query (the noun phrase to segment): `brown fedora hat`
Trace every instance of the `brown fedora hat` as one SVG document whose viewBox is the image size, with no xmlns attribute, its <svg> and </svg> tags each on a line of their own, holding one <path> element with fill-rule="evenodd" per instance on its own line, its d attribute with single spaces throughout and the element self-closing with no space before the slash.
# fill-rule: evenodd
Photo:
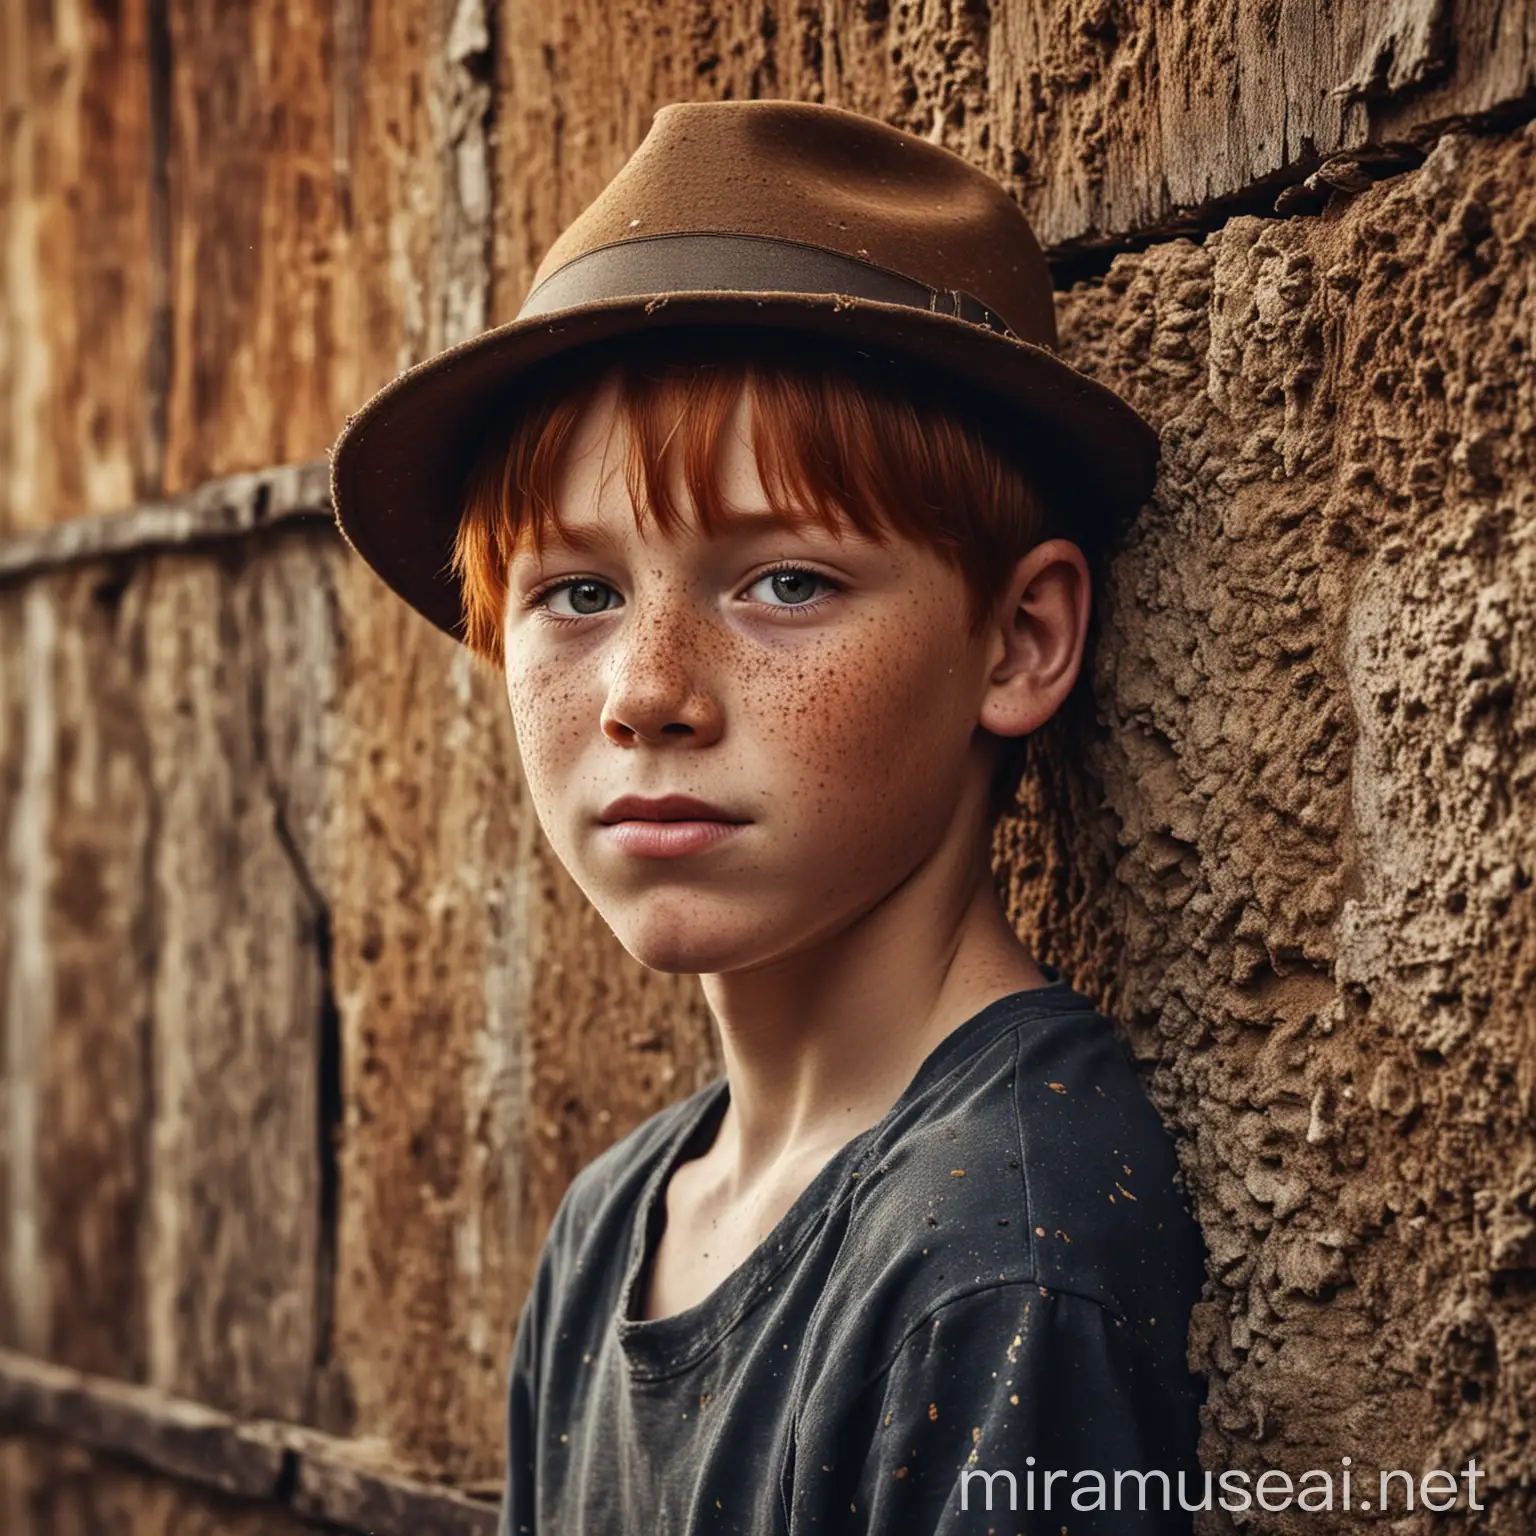
<svg viewBox="0 0 1536 1536">
<path fill-rule="evenodd" d="M 1068 498 L 1065 522 L 1097 540 L 1151 496 L 1159 447 L 1153 428 L 1117 395 L 1060 360 L 1049 268 L 1022 210 L 997 182 L 953 152 L 858 113 L 816 104 L 760 100 L 664 105 L 634 155 L 547 252 L 517 316 L 402 373 L 352 417 L 330 453 L 333 506 L 344 537 L 390 587 L 435 624 L 460 639 L 461 597 L 449 567 L 466 474 L 503 397 L 521 374 L 556 355 L 607 338 L 673 325 L 749 325 L 839 337 L 939 369 L 1015 408 L 1020 442 L 1037 443 Z"/>
</svg>

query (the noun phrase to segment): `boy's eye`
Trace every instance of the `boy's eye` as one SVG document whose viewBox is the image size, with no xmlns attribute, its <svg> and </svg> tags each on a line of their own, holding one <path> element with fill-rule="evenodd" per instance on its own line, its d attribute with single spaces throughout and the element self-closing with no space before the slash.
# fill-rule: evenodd
<svg viewBox="0 0 1536 1536">
<path fill-rule="evenodd" d="M 607 597 L 616 596 L 614 590 L 605 583 L 594 580 L 577 580 L 546 590 L 541 599 L 551 612 L 563 617 L 586 616 L 604 611 L 608 606 Z"/>
<path fill-rule="evenodd" d="M 796 568 L 771 572 L 760 578 L 747 589 L 750 594 L 761 591 L 767 594 L 757 599 L 773 606 L 801 606 L 811 601 L 817 594 L 817 586 L 830 587 L 830 581 L 813 571 Z"/>
<path fill-rule="evenodd" d="M 597 615 L 620 605 L 619 593 L 607 583 L 593 578 L 580 578 L 565 581 L 544 589 L 529 600 L 531 605 L 544 607 L 553 617 L 576 618 Z M 835 583 L 815 571 L 801 568 L 782 568 L 764 574 L 747 589 L 747 596 L 768 606 L 789 608 L 812 606 L 823 589 L 835 589 Z"/>
</svg>

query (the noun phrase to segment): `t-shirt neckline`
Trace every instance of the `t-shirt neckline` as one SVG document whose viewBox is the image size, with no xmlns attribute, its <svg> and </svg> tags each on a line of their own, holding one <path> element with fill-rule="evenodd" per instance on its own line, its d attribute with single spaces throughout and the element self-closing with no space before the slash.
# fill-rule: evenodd
<svg viewBox="0 0 1536 1536">
<path fill-rule="evenodd" d="M 660 1232 L 665 1212 L 662 1193 L 673 1169 L 711 1144 L 729 1100 L 729 1082 L 723 1075 L 701 1089 L 663 1147 L 637 1199 L 629 1227 L 629 1253 L 613 1323 L 632 1378 L 657 1380 L 688 1370 L 717 1346 L 760 1300 L 841 1199 L 852 1192 L 865 1147 L 914 1100 L 966 1058 L 983 1048 L 999 1030 L 1037 1014 L 1093 1010 L 1093 1004 L 1069 984 L 1056 966 L 1039 963 L 1047 984 L 1010 993 L 989 1003 L 945 1036 L 923 1060 L 906 1089 L 883 1117 L 836 1151 L 757 1247 L 698 1304 L 657 1320 L 636 1318 L 639 1282 Z"/>
</svg>

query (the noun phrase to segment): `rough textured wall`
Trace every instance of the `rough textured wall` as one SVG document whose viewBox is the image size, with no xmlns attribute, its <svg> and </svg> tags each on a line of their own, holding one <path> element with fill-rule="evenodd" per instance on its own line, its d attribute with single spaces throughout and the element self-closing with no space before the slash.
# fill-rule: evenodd
<svg viewBox="0 0 1536 1536">
<path fill-rule="evenodd" d="M 1319 8 L 993 4 L 539 7 L 512 0 L 271 7 L 124 4 L 8 13 L 5 265 L 0 341 L 0 528 L 13 531 L 323 450 L 347 411 L 400 366 L 517 309 L 538 256 L 639 142 L 655 105 L 679 97 L 785 95 L 855 106 L 936 136 L 1002 175 L 1058 250 L 1177 226 L 1188 204 L 1213 234 L 1155 244 L 1060 299 L 1067 354 L 1123 387 L 1164 432 L 1164 477 L 1116 572 L 1086 772 L 1047 752 L 999 852 L 1021 928 L 1124 1021 L 1183 1146 L 1214 1260 L 1193 1354 L 1213 1378 L 1208 1463 L 1459 1465 L 1474 1448 L 1504 1493 L 1494 1530 L 1527 1525 L 1533 1219 L 1530 838 L 1517 815 L 1530 775 L 1530 138 L 1531 50 L 1527 10 L 1491 4 Z M 7 576 L 0 588 L 0 998 L 0 1341 L 207 1400 L 351 1432 L 399 1464 L 473 1483 L 500 1475 L 504 1360 L 540 1239 L 570 1174 L 639 1119 L 714 1073 L 710 1028 L 694 985 L 634 967 L 551 859 L 522 795 L 501 690 L 316 530 L 262 528 L 261 491 L 234 543 Z M 1377 186 L 1462 111 L 1499 133 L 1443 141 L 1423 168 Z M 1224 203 L 1267 210 L 1284 181 L 1293 218 L 1227 217 Z"/>
<path fill-rule="evenodd" d="M 1055 807 L 1068 834 L 1055 846 L 1020 824 L 1003 837 L 1011 868 L 1052 870 L 1054 882 L 1014 879 L 1016 909 L 1127 1026 L 1176 1128 L 1212 1258 L 1214 1289 L 1195 1322 L 1191 1357 L 1210 1377 L 1206 1466 L 1356 1467 L 1484 1468 L 1489 1531 L 1532 1528 L 1536 1382 L 1536 1065 L 1530 1004 L 1536 982 L 1536 820 L 1536 649 L 1536 129 L 1505 138 L 1443 137 L 1423 167 L 1311 219 L 1233 219 L 1198 245 L 1182 239 L 1115 262 L 1105 281 L 1061 298 L 1068 351 L 1125 392 L 1161 429 L 1165 454 L 1157 493 L 1115 569 L 1096 687 L 1103 720 L 1088 785 L 1042 770 L 1027 803 Z M 1271 1517 L 1266 1529 L 1321 1530 L 1321 1517 Z"/>
<path fill-rule="evenodd" d="M 1055 247 L 1112 243 L 1129 231 L 1168 231 L 1192 214 L 1208 227 L 1211 205 L 1254 203 L 1256 193 L 1296 181 L 1297 168 L 1348 185 L 1357 157 L 1367 163 L 1424 145 L 1451 119 L 1506 107 L 1536 86 L 1536 13 L 1527 5 L 1487 0 L 1380 0 L 1371 4 L 1320 5 L 1313 0 L 1180 0 L 1148 6 L 1125 0 L 1070 0 L 1064 4 L 1010 4 L 992 8 L 984 92 L 978 92 L 967 150 L 988 152 L 991 167 L 1035 214 L 1042 238 Z"/>
<path fill-rule="evenodd" d="M 271 6 L 252 0 L 165 0 L 168 271 L 171 363 L 165 387 L 165 490 L 185 490 L 211 475 L 315 456 L 329 446 L 347 411 L 404 366 L 479 327 L 484 307 L 485 175 L 473 165 L 475 144 L 484 152 L 471 66 L 487 46 L 472 2 L 448 7 L 436 0 Z"/>
</svg>

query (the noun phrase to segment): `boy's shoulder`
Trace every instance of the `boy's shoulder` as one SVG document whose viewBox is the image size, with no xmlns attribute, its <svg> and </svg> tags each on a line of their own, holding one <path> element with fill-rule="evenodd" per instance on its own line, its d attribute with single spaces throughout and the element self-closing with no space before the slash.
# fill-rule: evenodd
<svg viewBox="0 0 1536 1536">
<path fill-rule="evenodd" d="M 990 1287 L 1031 1285 L 1085 1297 L 1119 1318 L 1151 1314 L 1198 1293 L 1205 1260 L 1197 1226 L 1187 1210 L 1175 1147 L 1112 1023 L 1083 995 L 1063 985 L 1002 1000 L 971 1044 L 882 1123 L 856 1170 L 839 1265 L 850 1285 L 867 1295 L 872 1277 L 909 1327 L 947 1303 Z"/>
<path fill-rule="evenodd" d="M 1113 1025 L 1085 996 L 1060 983 L 998 1000 L 940 1042 L 893 1111 L 832 1159 L 822 1233 L 814 1245 L 827 1253 L 823 1318 L 841 1317 L 835 1331 L 877 1329 L 881 1338 L 860 1337 L 859 1351 L 886 1349 L 941 1307 L 984 1289 L 1028 1285 L 1076 1295 L 1102 1306 L 1116 1319 L 1173 1314 L 1197 1297 L 1204 1269 L 1203 1244 L 1184 1200 L 1174 1145 Z M 600 1259 L 611 1268 L 659 1163 L 710 1119 L 728 1085 L 719 1077 L 636 1125 L 577 1173 L 560 1204 L 545 1252 L 556 1276 L 571 1276 Z"/>
</svg>

